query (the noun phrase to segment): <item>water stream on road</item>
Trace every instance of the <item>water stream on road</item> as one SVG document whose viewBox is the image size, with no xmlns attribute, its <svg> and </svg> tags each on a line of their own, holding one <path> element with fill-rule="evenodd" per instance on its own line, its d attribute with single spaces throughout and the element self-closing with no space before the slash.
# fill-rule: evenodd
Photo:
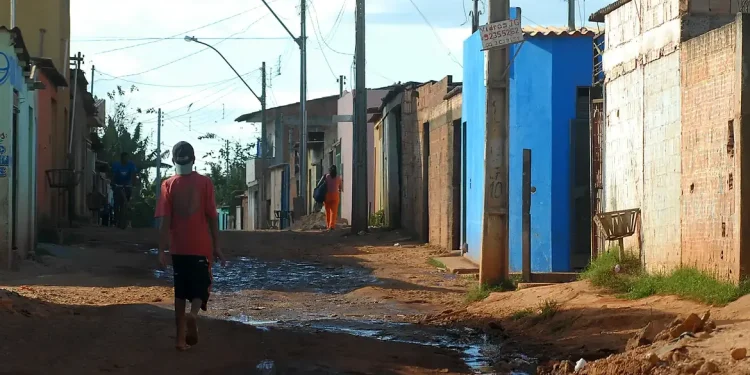
<svg viewBox="0 0 750 375">
<path fill-rule="evenodd" d="M 532 373 L 535 366 L 535 360 L 520 354 L 499 353 L 501 343 L 493 342 L 482 331 L 469 328 L 449 328 L 394 322 L 383 320 L 321 317 L 311 319 L 301 316 L 297 319 L 278 321 L 258 316 L 249 307 L 224 318 L 265 329 L 290 329 L 312 333 L 320 331 L 353 335 L 391 342 L 407 343 L 448 349 L 458 352 L 475 374 L 494 374 L 493 364 L 500 357 L 513 368 L 526 370 L 511 373 L 517 375 Z M 319 263 L 283 260 L 271 261 L 252 258 L 240 258 L 223 267 L 214 267 L 213 272 L 214 280 L 213 293 L 220 295 L 219 301 L 246 290 L 301 291 L 333 295 L 344 294 L 369 285 L 376 285 L 380 282 L 368 269 L 353 266 L 329 265 Z M 172 280 L 171 269 L 155 271 L 155 277 Z"/>
</svg>

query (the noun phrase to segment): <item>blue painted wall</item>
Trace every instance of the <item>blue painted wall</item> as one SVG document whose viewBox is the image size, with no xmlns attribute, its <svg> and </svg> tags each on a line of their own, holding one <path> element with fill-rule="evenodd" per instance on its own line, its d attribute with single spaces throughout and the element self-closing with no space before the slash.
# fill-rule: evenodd
<svg viewBox="0 0 750 375">
<path fill-rule="evenodd" d="M 513 273 L 521 270 L 522 150 L 527 148 L 532 150 L 532 184 L 536 189 L 531 201 L 531 232 L 532 272 L 561 272 L 570 270 L 571 219 L 570 178 L 570 120 L 575 117 L 575 106 L 577 87 L 591 86 L 593 62 L 592 37 L 546 36 L 527 37 L 525 44 L 512 46 L 509 56 L 515 56 L 517 48 L 521 48 L 510 70 L 510 267 Z M 464 42 L 464 60 L 463 117 L 466 122 L 466 207 L 462 211 L 466 225 L 465 241 L 471 258 L 479 261 L 481 235 L 484 170 L 484 154 L 486 89 L 484 85 L 484 52 L 480 51 L 481 43 L 478 32 Z"/>
<path fill-rule="evenodd" d="M 468 257 L 476 262 L 480 261 L 484 184 L 484 167 L 486 100 L 484 53 L 481 49 L 481 39 L 479 33 L 475 33 L 464 42 L 463 75 L 464 79 L 462 91 L 462 121 L 464 121 L 462 132 L 465 136 L 463 140 L 464 157 L 463 161 L 464 177 L 462 184 L 463 193 L 462 218 L 462 243 L 468 244 Z"/>
</svg>

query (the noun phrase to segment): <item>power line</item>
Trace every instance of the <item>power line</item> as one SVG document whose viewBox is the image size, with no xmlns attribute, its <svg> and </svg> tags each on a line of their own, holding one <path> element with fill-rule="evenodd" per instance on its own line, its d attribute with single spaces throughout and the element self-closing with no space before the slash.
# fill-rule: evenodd
<svg viewBox="0 0 750 375">
<path fill-rule="evenodd" d="M 462 65 L 456 58 L 452 53 L 450 49 L 446 46 L 440 37 L 436 30 L 426 17 L 413 0 L 408 0 L 413 6 L 422 18 L 427 25 L 429 26 L 440 45 L 447 51 L 448 55 L 455 63 L 461 67 L 463 67 Z"/>
<path fill-rule="evenodd" d="M 118 79 L 123 77 L 127 77 L 140 75 L 151 72 L 183 60 L 203 52 L 210 49 L 208 46 L 195 52 L 180 57 L 176 59 L 163 64 L 141 72 L 128 74 L 113 78 L 114 79 Z M 244 29 L 236 33 L 230 35 L 230 37 L 243 33 L 250 29 L 252 26 L 256 24 L 269 15 L 267 12 L 265 15 L 256 20 L 251 23 Z M 226 37 L 213 45 L 214 47 L 218 45 L 227 40 L 227 38 Z M 104 81 L 112 80 L 113 79 L 108 79 Z"/>
<path fill-rule="evenodd" d="M 184 41 L 184 38 L 172 37 L 151 37 L 129 38 L 124 37 L 120 38 L 114 37 L 108 38 L 100 38 L 78 39 L 73 39 L 74 42 L 107 42 L 130 41 L 145 41 L 152 40 L 156 41 L 169 40 L 177 40 Z M 290 38 L 287 35 L 282 37 L 232 37 L 228 38 L 212 37 L 206 38 L 204 37 L 198 38 L 202 40 L 219 40 L 223 39 L 228 40 L 285 40 Z"/>
<path fill-rule="evenodd" d="M 316 37 L 316 40 L 319 46 L 325 62 L 334 79 L 338 78 L 336 74 L 332 68 L 321 43 L 322 35 L 316 9 L 312 0 L 309 1 L 311 7 L 313 12 L 312 12 L 314 19 L 311 19 L 314 33 Z M 317 28 L 315 27 L 317 22 Z"/>
<path fill-rule="evenodd" d="M 354 54 L 352 53 L 348 53 L 339 51 L 331 47 L 329 43 L 323 38 L 323 40 L 319 41 L 319 45 L 321 41 L 329 50 L 330 50 L 335 53 L 347 56 L 354 56 Z M 317 12 L 314 5 L 311 0 L 309 2 L 313 10 L 314 14 L 315 20 L 317 20 Z M 313 22 L 313 27 L 315 26 Z M 319 28 L 319 23 L 318 26 Z"/>
<path fill-rule="evenodd" d="M 188 94 L 177 98 L 172 99 L 166 102 L 164 102 L 154 106 L 155 107 L 161 107 L 175 102 L 182 99 L 193 96 L 195 95 L 220 86 L 229 82 L 233 81 L 238 78 L 236 76 L 229 79 L 217 82 L 217 84 L 212 86 L 207 87 L 193 93 Z M 261 70 L 258 68 L 241 75 L 244 77 Z"/>
<path fill-rule="evenodd" d="M 171 117 L 174 118 L 179 118 L 187 116 L 200 111 L 208 107 L 229 95 L 236 91 L 243 86 L 237 86 L 230 90 L 226 94 L 221 96 L 217 98 L 213 101 L 207 104 L 206 105 L 195 110 L 189 111 L 181 115 L 173 116 Z"/>
<path fill-rule="evenodd" d="M 206 28 L 226 21 L 240 16 L 241 15 L 248 13 L 261 7 L 261 4 L 252 8 L 233 15 L 210 23 L 193 29 L 178 33 L 160 40 L 155 40 L 137 44 L 113 49 L 103 51 L 94 53 L 94 56 L 108 53 L 127 49 L 137 47 L 154 43 L 156 43 L 167 38 L 173 38 L 182 36 L 182 35 Z M 270 2 L 274 2 L 278 0 L 270 0 Z"/>
<path fill-rule="evenodd" d="M 335 36 L 336 32 L 337 32 L 339 27 L 343 20 L 343 17 L 348 0 L 343 0 L 342 5 L 331 29 L 324 39 L 328 41 L 332 40 L 333 36 Z"/>
<path fill-rule="evenodd" d="M 202 83 L 201 84 L 183 85 L 173 85 L 157 84 L 145 82 L 135 81 L 126 79 L 106 73 L 97 69 L 96 72 L 103 75 L 113 78 L 103 80 L 99 80 L 99 82 L 104 81 L 119 80 L 130 83 L 136 85 L 156 87 L 173 88 L 189 88 L 207 86 L 217 84 L 225 83 L 236 79 L 236 77 L 231 78 L 218 81 Z"/>
</svg>

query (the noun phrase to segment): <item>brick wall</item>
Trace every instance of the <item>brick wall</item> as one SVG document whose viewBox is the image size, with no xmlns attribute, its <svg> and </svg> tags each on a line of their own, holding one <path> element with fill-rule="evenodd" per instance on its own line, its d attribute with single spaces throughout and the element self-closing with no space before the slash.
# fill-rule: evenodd
<svg viewBox="0 0 750 375">
<path fill-rule="evenodd" d="M 402 196 L 401 225 L 422 239 L 434 245 L 452 250 L 458 242 L 460 221 L 455 218 L 460 209 L 460 200 L 456 192 L 458 188 L 460 169 L 455 168 L 455 162 L 460 156 L 455 137 L 454 120 L 461 120 L 461 94 L 445 100 L 445 95 L 452 89 L 450 76 L 438 82 L 426 84 L 416 89 L 418 96 L 414 97 L 408 89 L 404 96 L 401 136 L 402 156 L 401 170 L 402 176 Z M 428 131 L 429 146 L 425 145 L 424 129 Z M 425 177 L 424 161 L 427 156 L 427 174 Z M 425 207 L 425 192 L 427 196 L 427 207 Z"/>
<path fill-rule="evenodd" d="M 739 280 L 739 248 L 734 244 L 739 233 L 735 194 L 735 179 L 739 177 L 737 171 L 739 165 L 735 150 L 735 137 L 739 130 L 739 124 L 735 124 L 736 100 L 739 94 L 735 91 L 736 24 L 732 23 L 685 42 L 681 46 L 682 120 L 682 191 L 683 195 L 682 214 L 682 264 L 703 269 L 722 279 Z"/>
</svg>

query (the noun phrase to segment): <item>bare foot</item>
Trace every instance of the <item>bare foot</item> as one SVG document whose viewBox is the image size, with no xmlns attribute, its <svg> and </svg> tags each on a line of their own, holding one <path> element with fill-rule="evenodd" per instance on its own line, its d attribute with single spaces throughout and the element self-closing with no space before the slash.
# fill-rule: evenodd
<svg viewBox="0 0 750 375">
<path fill-rule="evenodd" d="M 176 345 L 176 348 L 177 350 L 182 352 L 187 351 L 192 348 L 190 347 L 192 346 L 182 343 L 184 344 L 180 344 Z"/>
<path fill-rule="evenodd" d="M 198 335 L 197 316 L 191 313 L 187 313 L 186 316 L 187 329 L 186 342 L 187 345 L 190 346 L 196 345 L 198 342 Z"/>
</svg>

